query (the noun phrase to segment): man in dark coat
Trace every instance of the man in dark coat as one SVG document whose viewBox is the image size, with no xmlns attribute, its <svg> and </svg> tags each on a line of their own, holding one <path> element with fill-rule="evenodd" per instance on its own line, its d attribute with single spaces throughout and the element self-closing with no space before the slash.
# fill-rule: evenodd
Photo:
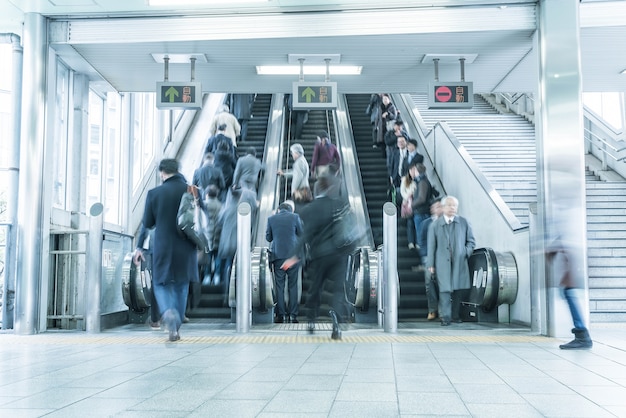
<svg viewBox="0 0 626 418">
<path fill-rule="evenodd" d="M 214 157 L 212 153 L 209 152 L 204 155 L 203 164 L 200 168 L 196 169 L 193 175 L 193 179 L 192 183 L 202 191 L 204 197 L 204 191 L 211 185 L 215 186 L 219 194 L 226 189 L 225 180 L 222 171 L 214 166 Z"/>
<path fill-rule="evenodd" d="M 162 316 L 161 322 L 169 332 L 169 341 L 176 341 L 180 339 L 179 330 L 185 311 L 190 280 L 198 280 L 197 256 L 194 244 L 179 233 L 177 223 L 177 214 L 182 195 L 187 191 L 187 184 L 185 179 L 179 172 L 179 163 L 173 159 L 163 159 L 159 165 L 159 171 L 163 184 L 151 190 L 147 194 L 143 219 L 143 225 L 147 228 L 154 228 L 153 265 L 153 290 Z M 137 248 L 135 256 L 136 264 L 143 257 L 142 248 Z"/>
<path fill-rule="evenodd" d="M 337 178 L 329 175 L 319 177 L 315 184 L 315 199 L 304 207 L 300 213 L 303 224 L 303 234 L 298 241 L 298 245 L 295 254 L 304 254 L 305 243 L 309 245 L 310 286 L 305 304 L 308 311 L 308 332 L 313 332 L 321 301 L 321 294 L 326 282 L 332 295 L 331 306 L 331 317 L 333 317 L 333 328 L 332 339 L 341 339 L 337 323 L 342 319 L 347 320 L 350 315 L 345 299 L 343 282 L 346 276 L 349 254 L 353 249 L 339 248 L 335 245 L 333 237 L 336 231 L 332 227 L 335 213 L 348 202 L 337 196 L 333 190 L 337 189 Z M 282 268 L 287 269 L 299 261 L 298 256 L 294 256 L 284 262 Z"/>
<path fill-rule="evenodd" d="M 284 261 L 294 255 L 299 237 L 303 231 L 300 217 L 294 213 L 292 203 L 284 202 L 278 207 L 278 212 L 267 219 L 266 240 L 271 243 L 272 262 L 276 287 L 276 317 L 275 322 L 280 323 L 288 322 L 297 323 L 298 307 L 299 303 L 298 292 L 298 277 L 301 263 L 297 263 L 285 270 L 281 268 Z M 289 302 L 288 310 L 285 306 L 284 291 L 286 277 L 288 280 Z"/>
<path fill-rule="evenodd" d="M 252 108 L 257 94 L 230 94 L 229 101 L 231 110 L 233 114 L 237 119 L 240 125 L 240 139 L 242 142 L 246 141 L 248 129 L 248 123 L 251 118 L 252 120 Z"/>
<path fill-rule="evenodd" d="M 470 226 L 466 219 L 457 215 L 458 201 L 454 196 L 448 196 L 442 199 L 443 215 L 433 222 L 429 228 L 427 243 L 428 248 L 427 255 L 427 269 L 432 274 L 436 274 L 439 290 L 439 311 L 442 326 L 450 325 L 450 321 L 461 322 L 459 315 L 462 294 L 464 290 L 470 289 L 470 281 L 468 261 L 473 252 L 475 245 L 475 240 Z"/>
</svg>

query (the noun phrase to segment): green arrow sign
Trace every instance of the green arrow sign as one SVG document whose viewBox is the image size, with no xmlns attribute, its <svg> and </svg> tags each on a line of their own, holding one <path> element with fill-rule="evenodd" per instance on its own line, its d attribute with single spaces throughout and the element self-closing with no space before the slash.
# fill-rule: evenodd
<svg viewBox="0 0 626 418">
<path fill-rule="evenodd" d="M 174 103 L 175 102 L 175 98 L 179 96 L 179 94 L 178 90 L 174 87 L 170 87 L 170 88 L 166 90 L 165 95 L 167 97 L 169 97 L 169 101 L 170 103 Z"/>
<path fill-rule="evenodd" d="M 316 93 L 315 92 L 311 87 L 307 87 L 302 93 L 302 97 L 304 97 L 307 103 L 311 103 L 312 102 L 312 98 L 316 97 Z"/>
</svg>

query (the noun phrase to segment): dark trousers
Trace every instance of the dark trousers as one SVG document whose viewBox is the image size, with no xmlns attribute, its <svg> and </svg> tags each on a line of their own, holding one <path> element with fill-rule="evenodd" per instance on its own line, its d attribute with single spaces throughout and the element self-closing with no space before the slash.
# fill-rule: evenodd
<svg viewBox="0 0 626 418">
<path fill-rule="evenodd" d="M 298 292 L 298 277 L 300 269 L 300 263 L 297 263 L 287 270 L 281 269 L 281 266 L 285 260 L 281 259 L 279 260 L 274 260 L 273 263 L 275 284 L 276 306 L 276 314 L 280 316 L 288 315 L 292 318 L 297 317 L 299 305 Z M 284 296 L 285 290 L 285 280 L 288 279 L 288 295 L 289 299 L 288 308 L 286 308 Z"/>
<path fill-rule="evenodd" d="M 462 296 L 466 293 L 466 290 L 463 289 L 450 292 L 439 292 L 439 315 L 442 321 L 455 321 L 460 319 L 460 308 Z"/>
<path fill-rule="evenodd" d="M 340 322 L 346 321 L 349 317 L 349 313 L 344 293 L 344 282 L 347 270 L 348 262 L 348 256 L 341 254 L 331 254 L 331 255 L 320 257 L 311 261 L 307 267 L 311 281 L 305 305 L 307 308 L 307 317 L 309 321 L 314 321 L 319 314 L 322 290 L 326 287 L 330 291 L 332 295 L 330 303 L 331 307 L 336 312 Z"/>
</svg>

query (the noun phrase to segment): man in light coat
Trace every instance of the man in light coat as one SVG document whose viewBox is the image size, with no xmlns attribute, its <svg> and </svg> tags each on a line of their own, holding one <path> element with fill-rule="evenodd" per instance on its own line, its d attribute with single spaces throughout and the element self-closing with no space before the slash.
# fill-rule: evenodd
<svg viewBox="0 0 626 418">
<path fill-rule="evenodd" d="M 296 190 L 303 188 L 310 188 L 309 179 L 309 165 L 304 155 L 304 150 L 301 144 L 295 142 L 290 148 L 291 154 L 294 162 L 291 170 L 284 171 L 278 170 L 277 174 L 286 178 L 291 178 L 291 195 L 293 196 Z"/>
<path fill-rule="evenodd" d="M 253 146 L 246 149 L 246 155 L 238 159 L 233 176 L 233 186 L 244 188 L 252 191 L 257 192 L 257 183 L 259 179 L 259 175 L 264 169 L 262 162 L 256 157 L 256 150 Z"/>
<path fill-rule="evenodd" d="M 475 240 L 470 226 L 466 219 L 457 215 L 458 205 L 458 199 L 452 196 L 446 196 L 442 201 L 443 215 L 433 222 L 428 231 L 427 269 L 432 274 L 436 274 L 439 290 L 439 312 L 442 326 L 450 325 L 450 321 L 461 322 L 459 314 L 462 294 L 465 289 L 470 289 L 470 281 L 468 261 L 473 252 L 475 245 Z"/>
<path fill-rule="evenodd" d="M 229 109 L 228 105 L 222 105 L 219 109 L 218 113 L 212 119 L 209 129 L 210 136 L 214 136 L 218 131 L 218 127 L 225 124 L 224 134 L 231 139 L 233 147 L 237 147 L 237 137 L 239 137 L 241 132 L 241 127 L 237 119 L 233 114 L 229 113 Z"/>
</svg>

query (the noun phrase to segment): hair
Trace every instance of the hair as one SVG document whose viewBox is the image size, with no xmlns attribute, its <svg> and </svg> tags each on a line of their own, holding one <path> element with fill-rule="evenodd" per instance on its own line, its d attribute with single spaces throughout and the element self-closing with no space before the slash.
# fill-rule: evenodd
<svg viewBox="0 0 626 418">
<path fill-rule="evenodd" d="M 424 164 L 420 163 L 415 164 L 415 165 L 417 169 L 419 174 L 424 174 L 426 172 L 426 168 Z"/>
<path fill-rule="evenodd" d="M 325 138 L 329 139 L 329 134 L 325 131 L 323 130 L 318 132 L 317 136 L 322 139 Z"/>
<path fill-rule="evenodd" d="M 413 180 L 410 175 L 411 174 L 408 174 L 402 177 L 402 181 L 404 185 L 406 188 L 410 187 L 411 184 Z"/>
<path fill-rule="evenodd" d="M 255 147 L 251 146 L 246 149 L 246 153 L 247 155 L 251 155 L 256 157 L 256 151 Z"/>
<path fill-rule="evenodd" d="M 217 186 L 213 184 L 210 185 L 205 188 L 206 192 L 206 193 L 208 196 L 213 198 L 218 196 L 219 192 L 219 190 Z"/>
<path fill-rule="evenodd" d="M 293 212 L 293 208 L 291 204 L 287 202 L 284 202 L 280 204 L 278 208 L 280 210 L 286 210 L 290 212 Z"/>
<path fill-rule="evenodd" d="M 330 190 L 332 186 L 333 186 L 331 177 L 327 175 L 324 175 L 319 177 L 315 183 L 314 188 L 314 194 L 316 197 L 324 194 Z"/>
<path fill-rule="evenodd" d="M 218 132 L 219 131 L 225 131 L 227 128 L 227 124 L 223 123 L 221 124 L 217 127 Z M 228 110 L 229 109 L 225 110 L 228 111 Z"/>
<path fill-rule="evenodd" d="M 204 161 L 208 161 L 210 162 L 214 161 L 214 154 L 211 152 L 206 152 L 204 156 Z"/>
<path fill-rule="evenodd" d="M 159 165 L 158 170 L 166 174 L 176 174 L 179 170 L 179 164 L 177 160 L 175 159 L 164 159 L 160 161 Z"/>
<path fill-rule="evenodd" d="M 452 201 L 456 202 L 456 203 L 458 207 L 458 200 L 456 197 L 449 195 L 447 196 L 446 196 L 441 199 L 441 204 L 444 206 L 446 206 L 449 200 Z"/>
</svg>

